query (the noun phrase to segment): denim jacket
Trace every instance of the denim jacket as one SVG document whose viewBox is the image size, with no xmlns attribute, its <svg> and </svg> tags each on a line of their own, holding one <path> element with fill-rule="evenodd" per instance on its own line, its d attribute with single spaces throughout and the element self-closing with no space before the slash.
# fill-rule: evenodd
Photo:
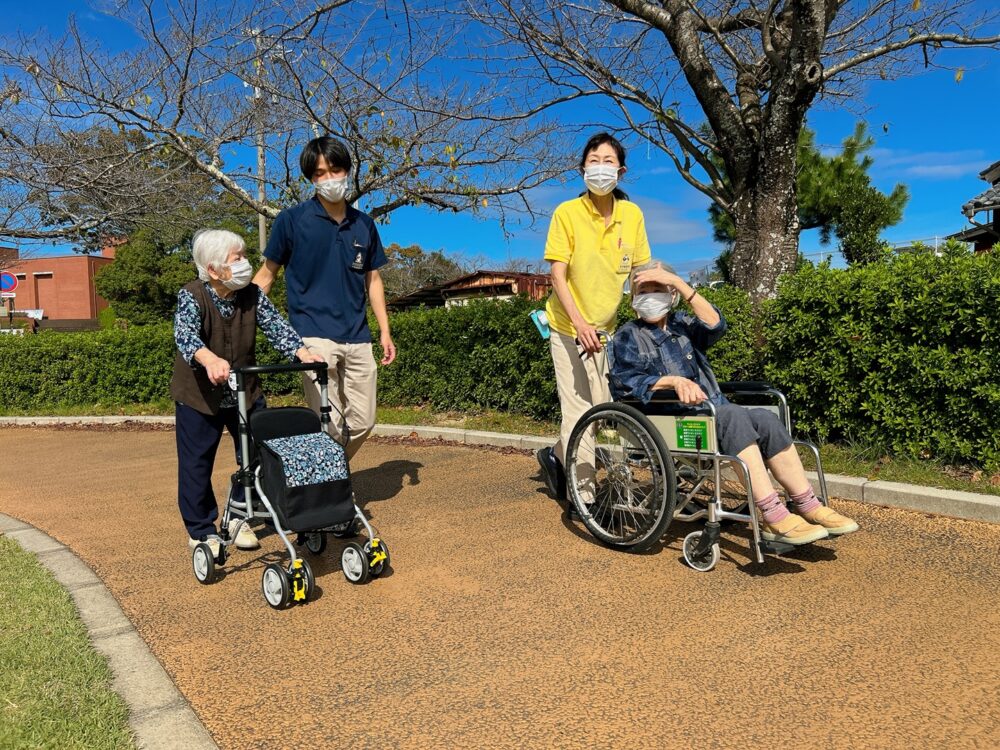
<svg viewBox="0 0 1000 750">
<path fill-rule="evenodd" d="M 727 402 L 721 393 L 705 352 L 722 337 L 728 325 L 716 307 L 721 320 L 714 326 L 708 326 L 695 315 L 685 312 L 671 313 L 665 330 L 642 320 L 633 320 L 626 324 L 615 334 L 611 347 L 611 388 L 615 399 L 630 397 L 647 404 L 653 396 L 652 386 L 663 376 L 671 375 L 683 377 L 698 383 L 715 405 Z"/>
</svg>

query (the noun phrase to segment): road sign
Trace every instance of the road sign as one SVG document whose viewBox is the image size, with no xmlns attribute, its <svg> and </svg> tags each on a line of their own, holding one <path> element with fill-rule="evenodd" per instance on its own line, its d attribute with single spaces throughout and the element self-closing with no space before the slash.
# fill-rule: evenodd
<svg viewBox="0 0 1000 750">
<path fill-rule="evenodd" d="M 0 292 L 0 298 L 14 298 L 16 297 L 16 293 L 7 291 L 2 291 L 4 292 Z"/>
<path fill-rule="evenodd" d="M 0 292 L 6 293 L 15 291 L 18 285 L 18 280 L 13 274 L 6 272 L 0 272 Z"/>
</svg>

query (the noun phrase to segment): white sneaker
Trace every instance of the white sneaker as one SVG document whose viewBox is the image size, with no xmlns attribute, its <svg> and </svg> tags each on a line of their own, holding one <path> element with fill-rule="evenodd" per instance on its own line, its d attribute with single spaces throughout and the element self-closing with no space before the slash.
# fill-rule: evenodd
<svg viewBox="0 0 1000 750">
<path fill-rule="evenodd" d="M 255 534 L 248 523 L 243 522 L 235 539 L 235 546 L 241 550 L 253 550 L 259 548 L 259 543 Z M 240 523 L 239 519 L 234 519 L 229 522 L 229 529 L 231 538 L 236 525 Z"/>
<path fill-rule="evenodd" d="M 208 544 L 214 558 L 218 557 L 221 546 L 221 538 L 215 534 L 209 534 L 204 541 L 204 542 Z M 192 551 L 196 546 L 202 542 L 193 538 L 189 538 L 189 547 Z"/>
</svg>

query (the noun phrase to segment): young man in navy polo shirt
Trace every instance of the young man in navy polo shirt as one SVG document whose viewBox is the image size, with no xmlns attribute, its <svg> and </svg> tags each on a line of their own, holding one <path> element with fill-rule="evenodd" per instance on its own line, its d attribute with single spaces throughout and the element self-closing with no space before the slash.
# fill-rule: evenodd
<svg viewBox="0 0 1000 750">
<path fill-rule="evenodd" d="M 387 366 L 396 358 L 396 349 L 391 337 L 383 285 L 378 269 L 388 262 L 373 219 L 346 203 L 352 160 L 344 143 L 326 135 L 308 142 L 300 158 L 301 173 L 314 184 L 316 196 L 281 212 L 275 220 L 264 255 L 265 262 L 252 281 L 267 294 L 280 268 L 284 266 L 290 322 L 310 350 L 320 355 L 329 365 L 331 402 L 345 415 L 340 437 L 349 460 L 357 452 L 374 427 L 376 400 L 376 366 L 366 314 L 366 300 L 371 303 L 380 331 L 380 341 L 384 355 L 380 363 Z M 319 390 L 311 378 L 302 378 L 309 407 L 319 410 Z"/>
</svg>

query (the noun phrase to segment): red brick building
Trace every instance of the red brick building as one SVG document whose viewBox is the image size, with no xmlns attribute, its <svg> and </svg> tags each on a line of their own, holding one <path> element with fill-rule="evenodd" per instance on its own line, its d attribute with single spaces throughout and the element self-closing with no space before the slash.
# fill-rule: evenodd
<svg viewBox="0 0 1000 750">
<path fill-rule="evenodd" d="M 104 248 L 100 255 L 71 254 L 67 255 L 20 258 L 18 251 L 10 248 L 0 248 L 0 268 L 16 277 L 18 281 L 14 303 L 15 312 L 30 309 L 42 309 L 45 321 L 58 322 L 61 326 L 83 325 L 95 323 L 99 312 L 108 307 L 108 303 L 96 293 L 94 279 L 98 270 L 113 262 L 115 254 L 114 247 Z"/>
</svg>

